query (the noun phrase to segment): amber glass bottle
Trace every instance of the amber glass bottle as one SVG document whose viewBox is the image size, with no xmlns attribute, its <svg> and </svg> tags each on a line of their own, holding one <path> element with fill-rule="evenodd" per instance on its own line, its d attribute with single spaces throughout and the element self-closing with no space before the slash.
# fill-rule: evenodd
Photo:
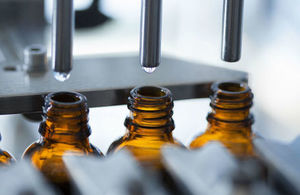
<svg viewBox="0 0 300 195">
<path fill-rule="evenodd" d="M 141 164 L 147 167 L 157 169 L 162 168 L 160 155 L 161 157 L 160 148 L 165 144 L 182 145 L 173 139 L 172 132 L 175 126 L 172 117 L 173 100 L 171 92 L 167 88 L 154 87 L 148 86 L 150 87 L 138 87 L 131 90 L 128 100 L 128 108 L 130 112 L 129 116 L 126 118 L 124 123 L 127 130 L 126 134 L 118 140 L 112 143 L 108 151 L 110 153 L 125 148 L 129 150 Z"/>
<path fill-rule="evenodd" d="M 5 165 L 9 165 L 15 161 L 14 157 L 12 157 L 12 155 L 7 152 L 0 149 L 0 166 Z M 0 135 L 0 142 L 1 140 L 1 133 Z"/>
<path fill-rule="evenodd" d="M 39 130 L 41 136 L 40 140 L 33 144 L 24 152 L 23 157 L 30 159 L 34 166 L 42 172 L 50 182 L 54 184 L 62 190 L 66 195 L 70 190 L 70 186 L 69 177 L 62 158 L 65 155 L 92 155 L 101 156 L 102 154 L 97 148 L 90 144 L 88 138 L 91 133 L 90 127 L 88 124 L 88 113 L 89 111 L 86 98 L 81 94 L 73 92 L 59 92 L 57 93 L 51 93 L 45 97 L 45 104 L 43 108 L 44 120 L 40 125 Z"/>
<path fill-rule="evenodd" d="M 253 94 L 252 94 L 251 90 L 246 83 L 238 82 L 225 82 L 221 83 L 217 83 L 213 84 L 211 88 L 213 93 L 210 97 L 211 101 L 210 105 L 213 111 L 209 113 L 207 117 L 208 125 L 206 132 L 201 135 L 197 137 L 191 142 L 190 147 L 192 149 L 198 148 L 204 145 L 209 142 L 216 141 L 220 142 L 234 154 L 238 157 L 242 157 L 253 156 L 253 148 L 252 141 L 253 135 L 251 130 L 251 126 L 253 123 L 253 117 L 250 113 L 250 108 L 252 105 Z"/>
</svg>

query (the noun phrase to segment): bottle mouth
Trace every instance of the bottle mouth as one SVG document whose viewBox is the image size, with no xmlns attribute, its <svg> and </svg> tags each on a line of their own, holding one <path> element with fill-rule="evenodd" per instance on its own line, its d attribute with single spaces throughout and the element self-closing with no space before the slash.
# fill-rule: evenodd
<svg viewBox="0 0 300 195">
<path fill-rule="evenodd" d="M 45 98 L 45 102 L 43 108 L 43 116 L 44 120 L 40 125 L 39 131 L 42 136 L 44 136 L 47 129 L 53 129 L 57 127 L 61 128 L 61 131 L 67 131 L 72 133 L 77 132 L 78 137 L 88 137 L 90 134 L 90 128 L 88 124 L 88 114 L 89 110 L 86 97 L 80 93 L 74 92 L 62 91 L 64 92 L 55 92 L 48 94 Z M 51 121 L 51 125 L 49 127 L 47 121 Z"/>
<path fill-rule="evenodd" d="M 231 81 L 229 82 L 218 82 L 214 84 L 213 84 L 211 88 L 213 92 L 219 92 L 227 94 L 242 94 L 247 93 L 251 90 L 250 89 L 247 84 L 243 82 Z"/>
<path fill-rule="evenodd" d="M 79 93 L 73 92 L 55 92 L 47 95 L 46 100 L 47 100 L 54 103 L 58 105 L 74 105 L 79 104 L 85 100 L 86 100 L 85 96 Z"/>
<path fill-rule="evenodd" d="M 236 81 L 232 81 L 230 82 L 218 82 L 213 84 L 211 88 L 213 94 L 210 97 L 211 101 L 210 105 L 214 108 L 224 109 L 228 110 L 245 109 L 249 108 L 252 106 L 253 94 L 250 88 L 247 84 L 247 83 Z"/>
<path fill-rule="evenodd" d="M 141 86 L 143 87 L 138 87 L 134 88 L 131 92 L 131 96 L 134 98 L 138 98 L 153 99 L 163 99 L 167 98 L 171 96 L 171 92 L 168 89 L 160 87 L 152 86 Z"/>
<path fill-rule="evenodd" d="M 141 87 L 137 87 L 131 90 L 127 105 L 129 110 L 135 114 L 130 115 L 125 121 L 125 127 L 133 126 L 137 126 L 150 129 L 161 128 L 168 129 L 168 131 L 172 131 L 174 128 L 174 123 L 172 119 L 173 112 L 172 109 L 174 105 L 173 102 L 173 98 L 171 93 L 168 89 L 160 87 L 152 86 L 143 86 Z"/>
</svg>

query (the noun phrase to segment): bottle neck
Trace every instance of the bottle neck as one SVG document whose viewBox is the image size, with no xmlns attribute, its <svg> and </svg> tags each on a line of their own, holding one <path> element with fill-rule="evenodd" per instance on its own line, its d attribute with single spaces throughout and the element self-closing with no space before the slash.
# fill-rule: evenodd
<svg viewBox="0 0 300 195">
<path fill-rule="evenodd" d="M 252 115 L 250 115 L 248 119 L 241 121 L 228 121 L 220 120 L 214 117 L 212 113 L 209 113 L 208 117 L 207 115 L 207 120 L 209 124 L 207 128 L 211 131 L 215 131 L 222 132 L 230 134 L 232 133 L 236 134 L 236 133 L 245 135 L 246 136 L 250 136 L 252 132 L 252 125 L 254 120 L 253 119 Z"/>
<path fill-rule="evenodd" d="M 89 110 L 87 104 L 86 97 L 78 93 L 64 92 L 60 92 L 58 93 L 52 93 L 48 95 L 45 99 L 45 105 L 43 108 L 43 116 L 44 120 L 41 124 L 39 130 L 40 133 L 45 139 L 50 140 L 57 142 L 70 143 L 78 142 L 87 141 L 89 136 L 91 132 L 90 128 L 88 124 L 88 114 Z"/>
<path fill-rule="evenodd" d="M 129 131 L 129 133 L 134 133 L 139 135 L 148 136 L 155 136 L 162 137 L 165 135 L 171 135 L 172 130 L 175 128 L 173 118 L 172 120 L 173 110 L 173 99 L 171 93 L 168 89 L 156 87 L 142 87 L 140 88 L 136 88 L 131 91 L 129 98 L 128 108 L 130 112 L 129 116 L 125 119 L 125 125 Z"/>
<path fill-rule="evenodd" d="M 209 125 L 209 129 L 216 131 L 242 133 L 247 135 L 251 135 L 251 126 L 254 121 L 253 117 L 250 113 L 250 109 L 252 105 L 253 94 L 248 86 L 244 83 L 230 82 L 224 83 L 217 83 L 212 86 L 213 95 L 210 96 L 211 101 L 210 105 L 212 109 L 207 118 Z"/>
</svg>

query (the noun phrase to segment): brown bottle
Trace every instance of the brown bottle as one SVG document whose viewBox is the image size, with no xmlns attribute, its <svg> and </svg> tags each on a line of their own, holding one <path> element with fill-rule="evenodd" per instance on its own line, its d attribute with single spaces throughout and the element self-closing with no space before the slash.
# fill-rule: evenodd
<svg viewBox="0 0 300 195">
<path fill-rule="evenodd" d="M 138 87 L 131 90 L 128 100 L 128 109 L 131 111 L 124 123 L 127 130 L 126 134 L 118 140 L 112 143 L 108 151 L 109 154 L 124 148 L 128 149 L 141 164 L 147 167 L 157 169 L 162 168 L 161 160 L 160 155 L 161 157 L 160 149 L 163 145 L 168 144 L 181 145 L 172 137 L 172 132 L 175 126 L 172 118 L 173 112 L 172 110 L 173 106 L 173 98 L 171 93 L 167 88 L 154 87 L 148 86 L 150 87 Z"/>
<path fill-rule="evenodd" d="M 45 97 L 45 104 L 43 108 L 44 120 L 40 125 L 39 130 L 41 136 L 40 140 L 28 147 L 22 156 L 25 158 L 29 158 L 34 166 L 43 173 L 46 178 L 62 190 L 66 194 L 70 193 L 70 182 L 68 174 L 63 162 L 63 155 L 90 155 L 101 156 L 102 154 L 97 148 L 90 143 L 88 138 L 91 133 L 90 127 L 88 124 L 88 113 L 89 111 L 86 98 L 81 94 L 73 92 L 59 92 L 57 93 L 51 93 Z"/>
<path fill-rule="evenodd" d="M 246 83 L 238 82 L 225 82 L 221 83 L 217 83 L 213 84 L 211 88 L 213 93 L 210 97 L 211 101 L 210 105 L 213 111 L 209 113 L 207 117 L 208 125 L 206 132 L 201 135 L 197 137 L 191 142 L 190 147 L 192 149 L 198 148 L 204 146 L 207 142 L 217 141 L 221 143 L 235 155 L 239 157 L 253 156 L 254 152 L 253 151 L 252 139 L 253 135 L 252 133 L 251 126 L 253 123 L 253 117 L 250 113 L 250 108 L 252 105 L 253 94 L 252 94 L 251 90 Z"/>
<path fill-rule="evenodd" d="M 10 165 L 11 163 L 15 162 L 14 156 L 13 158 L 12 155 L 5 151 L 0 149 L 0 166 L 6 165 Z M 1 140 L 1 133 L 0 135 L 0 142 Z"/>
</svg>

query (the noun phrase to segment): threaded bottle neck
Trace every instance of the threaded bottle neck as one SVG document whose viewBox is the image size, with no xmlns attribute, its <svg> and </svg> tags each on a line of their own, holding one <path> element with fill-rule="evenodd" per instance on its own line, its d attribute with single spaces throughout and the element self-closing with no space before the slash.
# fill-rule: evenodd
<svg viewBox="0 0 300 195">
<path fill-rule="evenodd" d="M 139 133 L 148 134 L 157 134 L 170 133 L 174 128 L 174 122 L 172 118 L 173 112 L 173 98 L 171 93 L 168 89 L 159 87 L 152 87 L 138 87 L 131 90 L 130 95 L 128 99 L 128 109 L 131 111 L 129 116 L 125 119 L 125 126 L 132 132 L 134 131 Z"/>
<path fill-rule="evenodd" d="M 44 120 L 41 124 L 39 130 L 40 134 L 46 138 L 51 139 L 55 139 L 56 141 L 60 141 L 60 139 L 72 139 L 79 140 L 87 138 L 91 134 L 90 128 L 88 124 L 88 117 L 89 109 L 87 103 L 86 97 L 79 93 L 73 92 L 58 92 L 54 93 L 51 93 L 45 97 L 45 103 L 43 109 L 43 116 Z"/>
<path fill-rule="evenodd" d="M 208 115 L 207 119 L 209 123 L 221 126 L 228 130 L 233 129 L 238 129 L 238 130 L 249 127 L 250 129 L 253 122 L 253 117 L 250 113 L 250 109 L 253 103 L 253 94 L 247 84 L 242 82 L 225 82 L 221 83 L 217 83 L 213 84 L 211 88 L 213 93 L 210 97 L 211 101 L 210 105 L 212 108 L 212 112 Z"/>
</svg>

